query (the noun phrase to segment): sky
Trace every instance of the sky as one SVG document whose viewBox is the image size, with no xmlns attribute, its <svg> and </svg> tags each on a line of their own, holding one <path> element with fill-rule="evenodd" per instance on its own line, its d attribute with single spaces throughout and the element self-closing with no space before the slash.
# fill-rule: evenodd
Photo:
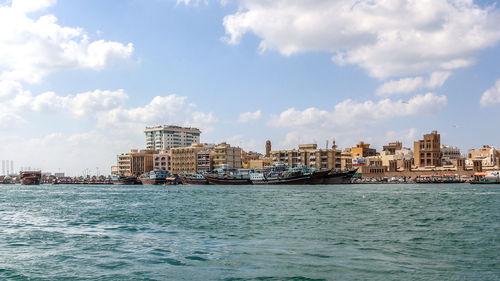
<svg viewBox="0 0 500 281">
<path fill-rule="evenodd" d="M 441 133 L 441 143 L 459 147 L 463 152 L 486 145 L 500 146 L 500 10 L 497 1 L 447 0 L 306 0 L 116 0 L 112 1 L 82 0 L 0 0 L 0 159 L 14 160 L 16 170 L 22 167 L 38 168 L 45 172 L 64 172 L 69 175 L 96 174 L 109 174 L 118 154 L 145 147 L 144 127 L 169 124 L 198 127 L 202 130 L 201 141 L 211 143 L 226 141 L 247 150 L 264 152 L 266 140 L 271 140 L 274 149 L 291 149 L 302 143 L 317 143 L 321 148 L 334 139 L 340 148 L 351 147 L 361 140 L 377 148 L 389 142 L 402 141 L 404 146 L 413 148 L 413 141 L 434 130 Z"/>
</svg>

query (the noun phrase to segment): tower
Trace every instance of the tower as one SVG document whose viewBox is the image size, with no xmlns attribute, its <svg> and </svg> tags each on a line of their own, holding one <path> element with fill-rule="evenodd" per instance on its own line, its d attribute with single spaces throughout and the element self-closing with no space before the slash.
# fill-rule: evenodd
<svg viewBox="0 0 500 281">
<path fill-rule="evenodd" d="M 265 156 L 268 158 L 270 157 L 271 147 L 271 142 L 272 141 L 268 140 L 266 142 L 266 152 Z"/>
</svg>

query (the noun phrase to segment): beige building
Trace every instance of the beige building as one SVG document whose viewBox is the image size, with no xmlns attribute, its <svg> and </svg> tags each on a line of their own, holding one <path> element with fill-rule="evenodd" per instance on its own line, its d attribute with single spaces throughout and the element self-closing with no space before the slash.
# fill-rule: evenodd
<svg viewBox="0 0 500 281">
<path fill-rule="evenodd" d="M 167 150 L 162 150 L 158 153 L 153 155 L 154 163 L 153 165 L 155 170 L 171 171 L 171 161 L 170 152 Z"/>
<path fill-rule="evenodd" d="M 316 144 L 301 144 L 297 149 L 289 150 L 271 151 L 270 154 L 272 163 L 277 164 L 284 164 L 291 167 L 305 166 L 310 168 L 325 169 L 342 169 L 341 156 L 341 151 L 336 149 L 318 149 Z"/>
<path fill-rule="evenodd" d="M 481 148 L 476 150 L 472 149 L 468 151 L 468 154 L 467 165 L 472 165 L 473 160 L 481 160 L 482 164 L 482 166 L 493 166 L 500 165 L 500 151 L 496 150 L 496 148 L 491 146 L 485 145 Z"/>
<path fill-rule="evenodd" d="M 434 166 L 436 167 L 441 166 L 441 151 L 440 134 L 437 133 L 437 131 L 434 131 L 430 134 L 424 135 L 424 140 L 414 141 L 414 164 L 420 167 L 430 166 Z"/>
<path fill-rule="evenodd" d="M 441 159 L 442 165 L 454 165 L 456 164 L 456 160 L 461 158 L 460 148 L 446 145 L 441 145 Z"/>
<path fill-rule="evenodd" d="M 130 155 L 130 164 L 131 174 L 138 176 L 144 173 L 152 171 L 154 166 L 153 163 L 153 155 L 157 153 L 158 153 L 158 151 L 152 150 L 141 150 L 139 151 L 131 152 Z"/>
<path fill-rule="evenodd" d="M 185 147 L 173 148 L 170 150 L 171 164 L 171 173 L 175 174 L 192 173 L 196 173 L 200 170 L 201 171 L 211 170 L 210 151 L 213 149 L 214 145 L 210 144 L 201 144 L 197 143 L 192 145 L 189 147 Z"/>
<path fill-rule="evenodd" d="M 245 168 L 250 168 L 250 161 L 254 160 L 258 160 L 263 159 L 263 155 L 257 152 L 250 151 L 248 152 L 242 151 L 242 167 Z"/>
<path fill-rule="evenodd" d="M 131 163 L 130 157 L 130 153 L 123 153 L 125 154 L 121 154 L 117 155 L 117 168 L 118 166 L 117 172 L 118 174 L 123 175 L 131 174 L 131 170 L 130 161 Z M 137 152 L 137 150 L 135 149 L 130 151 L 133 152 Z"/>
<path fill-rule="evenodd" d="M 115 176 L 119 175 L 119 170 L 118 166 L 111 166 L 111 176 Z"/>
<path fill-rule="evenodd" d="M 370 144 L 367 144 L 363 142 L 361 142 L 356 145 L 356 147 L 351 147 L 350 151 L 352 155 L 352 158 L 363 158 L 367 157 L 376 156 L 377 154 L 376 149 L 372 148 L 370 148 Z"/>
<path fill-rule="evenodd" d="M 383 146 L 383 152 L 386 152 L 390 155 L 394 155 L 396 152 L 397 151 L 402 149 L 402 142 L 396 141 L 397 142 L 392 142 L 385 146 Z"/>
<path fill-rule="evenodd" d="M 228 144 L 226 142 L 222 142 L 214 148 L 211 154 L 213 163 L 214 163 L 213 168 L 242 168 L 242 149 L 238 147 L 232 147 Z"/>
</svg>

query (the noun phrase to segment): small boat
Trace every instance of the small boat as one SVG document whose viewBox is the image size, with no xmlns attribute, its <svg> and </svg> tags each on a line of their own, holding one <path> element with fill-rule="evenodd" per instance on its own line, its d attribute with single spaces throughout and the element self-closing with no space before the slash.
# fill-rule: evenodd
<svg viewBox="0 0 500 281">
<path fill-rule="evenodd" d="M 139 178 L 139 179 L 143 185 L 156 185 L 165 184 L 170 174 L 168 171 L 160 170 L 155 170 L 142 174 Z"/>
<path fill-rule="evenodd" d="M 23 185 L 39 185 L 41 180 L 41 171 L 24 171 L 20 173 L 20 183 Z"/>
<path fill-rule="evenodd" d="M 120 175 L 118 176 L 113 176 L 112 179 L 112 184 L 115 185 L 140 185 L 141 183 L 135 176 L 131 175 L 126 176 L 124 175 Z"/>
<path fill-rule="evenodd" d="M 474 184 L 500 184 L 500 171 L 493 171 L 491 172 L 485 172 L 475 173 L 473 176 L 473 180 L 469 183 Z"/>
<path fill-rule="evenodd" d="M 209 183 L 208 181 L 202 174 L 198 173 L 190 173 L 188 174 L 184 174 L 179 176 L 182 181 L 183 184 L 204 185 Z"/>
<path fill-rule="evenodd" d="M 252 183 L 250 179 L 250 175 L 249 170 L 244 169 L 224 168 L 216 169 L 210 173 L 204 174 L 203 175 L 207 180 L 209 184 L 218 185 L 248 185 Z"/>
</svg>

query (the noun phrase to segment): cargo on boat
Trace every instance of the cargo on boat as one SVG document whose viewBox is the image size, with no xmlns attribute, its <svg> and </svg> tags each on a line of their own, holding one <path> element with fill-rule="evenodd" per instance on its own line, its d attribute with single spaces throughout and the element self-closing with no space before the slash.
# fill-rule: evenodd
<svg viewBox="0 0 500 281">
<path fill-rule="evenodd" d="M 250 170 L 246 169 L 224 168 L 219 168 L 214 170 L 209 173 L 203 174 L 203 175 L 207 180 L 209 184 L 218 185 L 247 185 L 252 184 L 250 177 Z"/>
<path fill-rule="evenodd" d="M 41 171 L 24 171 L 20 173 L 20 183 L 23 185 L 39 185 L 41 180 Z"/>
<path fill-rule="evenodd" d="M 111 181 L 113 185 L 138 185 L 142 184 L 135 176 L 131 175 L 121 175 L 117 176 L 113 176 Z"/>
<path fill-rule="evenodd" d="M 160 170 L 154 170 L 143 174 L 139 177 L 139 181 L 144 185 L 158 185 L 165 184 L 170 176 L 170 174 L 168 171 Z"/>
<path fill-rule="evenodd" d="M 198 173 L 186 173 L 188 174 L 183 174 L 179 176 L 182 181 L 183 184 L 204 185 L 208 184 L 208 181 L 202 174 Z"/>
</svg>

